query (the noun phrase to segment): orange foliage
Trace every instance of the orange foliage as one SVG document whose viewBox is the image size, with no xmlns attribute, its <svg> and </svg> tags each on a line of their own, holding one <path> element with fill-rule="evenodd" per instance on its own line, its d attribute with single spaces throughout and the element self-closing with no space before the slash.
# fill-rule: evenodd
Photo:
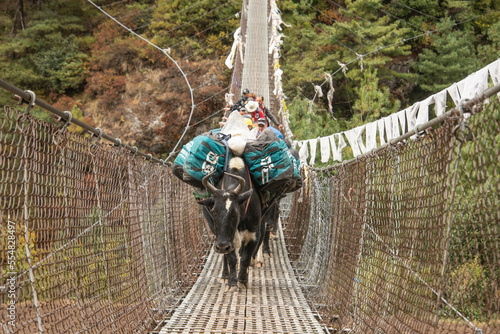
<svg viewBox="0 0 500 334">
<path fill-rule="evenodd" d="M 334 21 L 335 22 L 344 22 L 349 20 L 349 18 L 343 16 L 338 9 L 333 8 L 329 8 L 329 9 L 323 11 L 324 14 L 319 15 L 318 20 L 328 25 L 332 25 Z"/>
<path fill-rule="evenodd" d="M 63 96 L 58 97 L 57 101 L 53 104 L 54 107 L 60 110 L 65 111 L 67 110 L 70 111 L 72 110 L 73 106 L 78 105 L 77 101 L 74 99 L 66 95 L 61 95 Z"/>
<path fill-rule="evenodd" d="M 102 72 L 94 72 L 87 80 L 86 93 L 93 95 L 107 105 L 112 105 L 116 103 L 119 97 L 120 93 L 123 93 L 125 89 L 126 77 L 123 75 L 116 75 L 116 71 L 112 69 L 107 69 Z"/>
</svg>

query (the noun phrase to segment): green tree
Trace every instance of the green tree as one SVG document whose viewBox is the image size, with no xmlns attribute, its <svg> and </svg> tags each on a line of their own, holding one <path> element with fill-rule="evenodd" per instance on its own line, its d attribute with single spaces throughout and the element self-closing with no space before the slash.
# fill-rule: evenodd
<svg viewBox="0 0 500 334">
<path fill-rule="evenodd" d="M 500 57 L 500 17 L 499 20 L 488 28 L 486 35 L 486 42 L 478 46 L 478 58 L 482 64 L 486 64 L 492 62 Z"/>
<path fill-rule="evenodd" d="M 453 30 L 440 34 L 433 34 L 431 38 L 431 43 L 430 47 L 423 50 L 414 66 L 418 73 L 418 83 L 421 89 L 428 92 L 437 92 L 448 87 L 452 84 L 461 80 L 471 73 L 478 69 L 478 64 L 474 44 L 475 36 L 468 31 Z M 448 18 L 441 20 L 437 27 L 439 29 L 452 26 L 455 22 Z"/>
<path fill-rule="evenodd" d="M 372 70 L 371 67 L 363 71 L 363 77 L 358 88 L 355 88 L 358 97 L 353 106 L 355 113 L 352 119 L 353 126 L 373 121 L 386 116 L 399 110 L 400 104 L 399 100 L 391 101 L 388 87 L 379 86 L 379 80 L 377 76 L 377 70 Z"/>
<path fill-rule="evenodd" d="M 207 0 L 203 0 L 196 3 L 175 0 L 177 1 L 159 3 L 153 12 L 149 35 L 155 43 L 165 49 L 170 48 L 176 58 L 190 56 L 195 53 L 194 59 L 199 60 L 203 58 L 215 58 L 230 48 L 232 44 L 232 35 L 240 23 L 240 18 L 233 15 L 241 9 L 241 1 Z"/>
<path fill-rule="evenodd" d="M 85 72 L 84 65 L 87 55 L 79 49 L 79 38 L 75 34 L 84 30 L 78 17 L 66 16 L 55 19 L 53 16 L 58 16 L 51 12 L 43 12 L 33 18 L 28 27 L 18 33 L 15 39 L 0 46 L 0 69 L 3 74 L 4 79 L 18 85 L 26 86 L 33 90 L 37 90 L 43 92 L 47 95 L 52 92 L 63 94 L 69 90 L 82 88 L 85 81 Z"/>
<path fill-rule="evenodd" d="M 370 67 L 375 71 L 377 83 L 383 88 L 378 93 L 386 95 L 383 102 L 380 96 L 376 99 L 389 111 L 400 105 L 399 101 L 388 103 L 395 98 L 390 96 L 389 84 L 393 90 L 405 85 L 414 76 L 392 65 L 395 58 L 403 61 L 410 56 L 410 46 L 401 42 L 406 38 L 412 36 L 412 32 L 400 22 L 387 15 L 383 7 L 384 3 L 380 0 L 346 1 L 344 6 L 336 6 L 318 1 L 302 1 L 298 3 L 289 1 L 279 4 L 284 12 L 284 20 L 293 25 L 293 29 L 285 29 L 286 38 L 283 51 L 284 65 L 285 89 L 299 92 L 305 96 L 314 96 L 313 83 L 319 85 L 324 81 L 324 73 L 336 73 L 334 80 L 335 90 L 333 108 L 335 115 L 338 119 L 350 119 L 357 114 L 351 106 L 355 103 L 360 109 L 364 102 L 359 95 L 361 82 L 366 80 L 362 70 Z M 376 111 L 374 115 L 370 115 L 371 111 L 366 110 L 366 116 L 353 118 L 353 122 L 359 122 L 367 117 L 374 119 L 385 113 L 385 109 Z M 347 64 L 348 70 L 345 78 L 339 63 Z M 327 108 L 326 96 L 321 99 L 321 106 Z M 292 110 L 301 108 L 294 108 L 293 102 L 289 104 Z M 319 124 L 319 128 L 324 128 L 324 124 Z"/>
<path fill-rule="evenodd" d="M 302 140 L 300 139 L 315 138 L 330 133 L 340 132 L 343 121 L 336 121 L 332 118 L 330 113 L 325 109 L 319 109 L 310 101 L 303 98 L 297 97 L 288 104 L 293 107 L 289 107 L 290 111 L 290 120 L 291 130 L 294 134 L 295 138 L 293 139 Z M 321 127 L 317 125 L 321 123 Z"/>
</svg>

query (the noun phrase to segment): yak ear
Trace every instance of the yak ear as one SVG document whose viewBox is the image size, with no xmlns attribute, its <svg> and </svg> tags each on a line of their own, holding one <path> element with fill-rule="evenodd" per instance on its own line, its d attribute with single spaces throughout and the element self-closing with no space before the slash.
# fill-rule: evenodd
<svg viewBox="0 0 500 334">
<path fill-rule="evenodd" d="M 207 198 L 203 200 L 197 201 L 197 203 L 204 206 L 208 206 L 209 207 L 214 205 L 214 199 L 212 197 L 208 197 L 210 198 Z"/>
<path fill-rule="evenodd" d="M 239 204 L 241 204 L 247 200 L 253 193 L 253 189 L 251 189 L 239 195 L 238 196 L 238 200 Z"/>
</svg>

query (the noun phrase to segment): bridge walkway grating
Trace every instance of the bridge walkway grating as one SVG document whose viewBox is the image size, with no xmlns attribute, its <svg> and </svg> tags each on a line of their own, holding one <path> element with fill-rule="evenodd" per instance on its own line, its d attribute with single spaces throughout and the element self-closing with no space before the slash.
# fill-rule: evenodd
<svg viewBox="0 0 500 334">
<path fill-rule="evenodd" d="M 286 252 L 283 234 L 280 227 L 277 240 L 271 240 L 272 258 L 266 256 L 264 268 L 251 268 L 249 272 L 250 287 L 246 291 L 241 289 L 235 292 L 225 292 L 225 284 L 219 279 L 222 271 L 222 256 L 212 250 L 205 266 L 199 278 L 184 300 L 160 331 L 161 334 L 174 333 L 299 333 L 324 333 L 325 331 L 308 304 L 295 277 Z"/>
</svg>

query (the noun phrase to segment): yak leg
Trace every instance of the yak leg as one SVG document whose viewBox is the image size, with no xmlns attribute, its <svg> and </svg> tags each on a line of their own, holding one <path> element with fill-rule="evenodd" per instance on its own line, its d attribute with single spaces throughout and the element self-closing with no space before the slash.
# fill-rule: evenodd
<svg viewBox="0 0 500 334">
<path fill-rule="evenodd" d="M 235 251 L 233 251 L 228 254 L 224 254 L 224 259 L 225 265 L 227 262 L 227 266 L 229 269 L 228 282 L 226 291 L 230 291 L 235 290 L 237 284 L 236 265 L 237 259 Z"/>
<path fill-rule="evenodd" d="M 261 245 L 257 247 L 257 251 L 255 256 L 252 259 L 252 266 L 255 266 L 260 268 L 264 267 L 264 261 L 263 248 L 263 244 L 261 244 Z"/>
<path fill-rule="evenodd" d="M 264 266 L 264 259 L 262 251 L 262 246 L 264 238 L 266 228 L 265 224 L 261 224 L 259 231 L 257 234 L 257 239 L 258 243 L 257 246 L 252 255 L 252 261 L 251 265 L 253 266 L 262 267 Z"/>
<path fill-rule="evenodd" d="M 224 282 L 225 281 L 229 278 L 229 272 L 228 261 L 225 254 L 224 256 L 223 254 L 223 269 L 221 278 Z"/>
<path fill-rule="evenodd" d="M 270 235 L 271 231 L 266 230 L 264 237 L 263 246 L 263 252 L 271 257 L 272 255 L 272 254 L 269 243 L 270 239 Z"/>
<path fill-rule="evenodd" d="M 240 261 L 240 265 L 238 277 L 238 282 L 240 286 L 247 288 L 248 278 L 248 269 L 252 260 L 252 256 L 255 252 L 257 248 L 258 242 L 254 240 L 250 240 L 245 246 L 242 246 L 242 249 Z"/>
</svg>

